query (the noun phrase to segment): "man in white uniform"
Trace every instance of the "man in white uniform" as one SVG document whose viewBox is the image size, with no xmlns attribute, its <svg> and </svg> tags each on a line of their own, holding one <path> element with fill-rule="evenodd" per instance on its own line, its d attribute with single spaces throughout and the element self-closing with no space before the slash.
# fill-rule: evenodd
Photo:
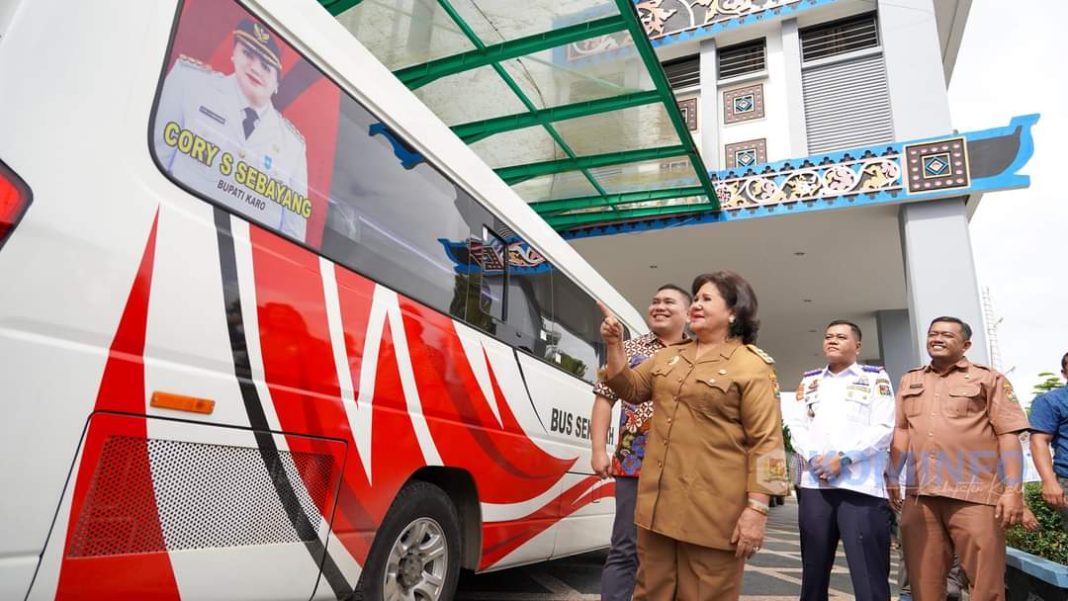
<svg viewBox="0 0 1068 601">
<path fill-rule="evenodd" d="M 305 141 L 296 128 L 279 113 L 272 103 L 272 96 L 277 92 L 281 67 L 281 53 L 273 33 L 257 22 L 245 18 L 235 29 L 232 57 L 233 74 L 224 75 L 189 57 L 181 56 L 165 79 L 156 111 L 153 143 L 160 166 L 180 183 L 266 226 L 304 242 L 312 205 L 307 201 L 307 166 Z"/>
<path fill-rule="evenodd" d="M 888 601 L 890 594 L 888 581 L 890 565 L 890 511 L 884 477 L 895 423 L 895 400 L 888 375 L 882 368 L 857 364 L 862 335 L 859 326 L 839 319 L 828 324 L 823 344 L 827 367 L 804 373 L 795 401 L 804 405 L 787 414 L 794 449 L 804 460 L 799 492 L 799 519 L 803 568 L 801 601 L 827 601 L 830 575 L 839 541 L 843 543 L 857 601 Z"/>
</svg>

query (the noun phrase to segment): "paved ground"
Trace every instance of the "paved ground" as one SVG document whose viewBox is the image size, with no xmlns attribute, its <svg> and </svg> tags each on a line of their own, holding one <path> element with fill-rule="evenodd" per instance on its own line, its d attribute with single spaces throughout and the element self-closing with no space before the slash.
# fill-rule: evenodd
<svg viewBox="0 0 1068 601">
<path fill-rule="evenodd" d="M 595 601 L 600 599 L 599 590 L 600 571 L 604 561 L 605 552 L 597 552 L 537 565 L 481 575 L 464 574 L 455 601 Z M 797 601 L 800 590 L 801 566 L 797 522 L 797 507 L 790 498 L 787 504 L 773 509 L 769 520 L 764 548 L 745 567 L 742 601 Z M 840 547 L 831 579 L 831 600 L 853 599 L 852 589 L 843 551 Z M 891 581 L 896 582 L 897 559 L 896 552 L 892 554 Z M 894 600 L 898 596 L 893 586 Z"/>
</svg>

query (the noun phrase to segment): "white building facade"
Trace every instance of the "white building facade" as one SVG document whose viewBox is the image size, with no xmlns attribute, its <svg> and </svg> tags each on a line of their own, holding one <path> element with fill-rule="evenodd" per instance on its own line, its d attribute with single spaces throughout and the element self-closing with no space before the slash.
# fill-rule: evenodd
<svg viewBox="0 0 1068 601">
<path fill-rule="evenodd" d="M 971 5 L 970 0 L 758 0 L 694 4 L 673 0 L 648 0 L 636 4 L 709 169 L 723 210 L 720 214 L 664 216 L 564 231 L 610 280 L 619 275 L 621 288 L 640 307 L 642 290 L 667 275 L 662 268 L 671 264 L 674 279 L 720 268 L 736 269 L 756 284 L 765 320 L 760 343 L 780 359 L 781 379 L 795 383 L 800 370 L 820 364 L 819 343 L 827 320 L 854 319 L 866 332 L 863 360 L 885 364 L 894 377 L 927 360 L 923 336 L 932 317 L 956 315 L 974 326 L 972 361 L 988 362 L 980 299 L 968 232 L 968 220 L 984 192 L 1028 186 L 1028 178 L 1017 173 L 1033 152 L 1029 130 L 1039 117 L 1030 114 L 985 131 L 960 133 L 954 129 L 946 93 Z M 644 257 L 637 269 L 613 266 L 623 248 Z M 646 277 L 633 277 L 651 264 L 657 268 Z"/>
</svg>

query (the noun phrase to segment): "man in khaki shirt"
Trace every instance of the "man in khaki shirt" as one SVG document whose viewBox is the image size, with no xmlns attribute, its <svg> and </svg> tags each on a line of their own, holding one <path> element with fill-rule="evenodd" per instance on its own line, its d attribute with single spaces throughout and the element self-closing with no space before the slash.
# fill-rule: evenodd
<svg viewBox="0 0 1068 601">
<path fill-rule="evenodd" d="M 1019 435 L 1029 424 L 1006 378 L 992 369 L 969 362 L 964 355 L 971 345 L 971 327 L 956 317 L 939 317 L 930 324 L 926 347 L 932 363 L 903 375 L 898 389 L 896 426 L 891 452 L 892 465 L 901 466 L 906 460 L 907 492 L 901 518 L 902 541 L 915 601 L 942 601 L 946 594 L 946 579 L 955 551 L 973 587 L 972 601 L 1004 601 L 1005 529 L 1021 520 L 1024 508 L 1021 490 L 1022 454 Z M 891 469 L 891 499 L 899 503 L 895 471 Z"/>
</svg>

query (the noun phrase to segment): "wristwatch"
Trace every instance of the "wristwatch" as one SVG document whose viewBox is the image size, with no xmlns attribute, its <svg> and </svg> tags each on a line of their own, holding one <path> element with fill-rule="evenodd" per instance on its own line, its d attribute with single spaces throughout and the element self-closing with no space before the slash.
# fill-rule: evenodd
<svg viewBox="0 0 1068 601">
<path fill-rule="evenodd" d="M 852 463 L 852 459 L 847 455 L 843 452 L 840 451 L 838 454 L 840 461 L 840 466 L 845 467 Z"/>
</svg>

